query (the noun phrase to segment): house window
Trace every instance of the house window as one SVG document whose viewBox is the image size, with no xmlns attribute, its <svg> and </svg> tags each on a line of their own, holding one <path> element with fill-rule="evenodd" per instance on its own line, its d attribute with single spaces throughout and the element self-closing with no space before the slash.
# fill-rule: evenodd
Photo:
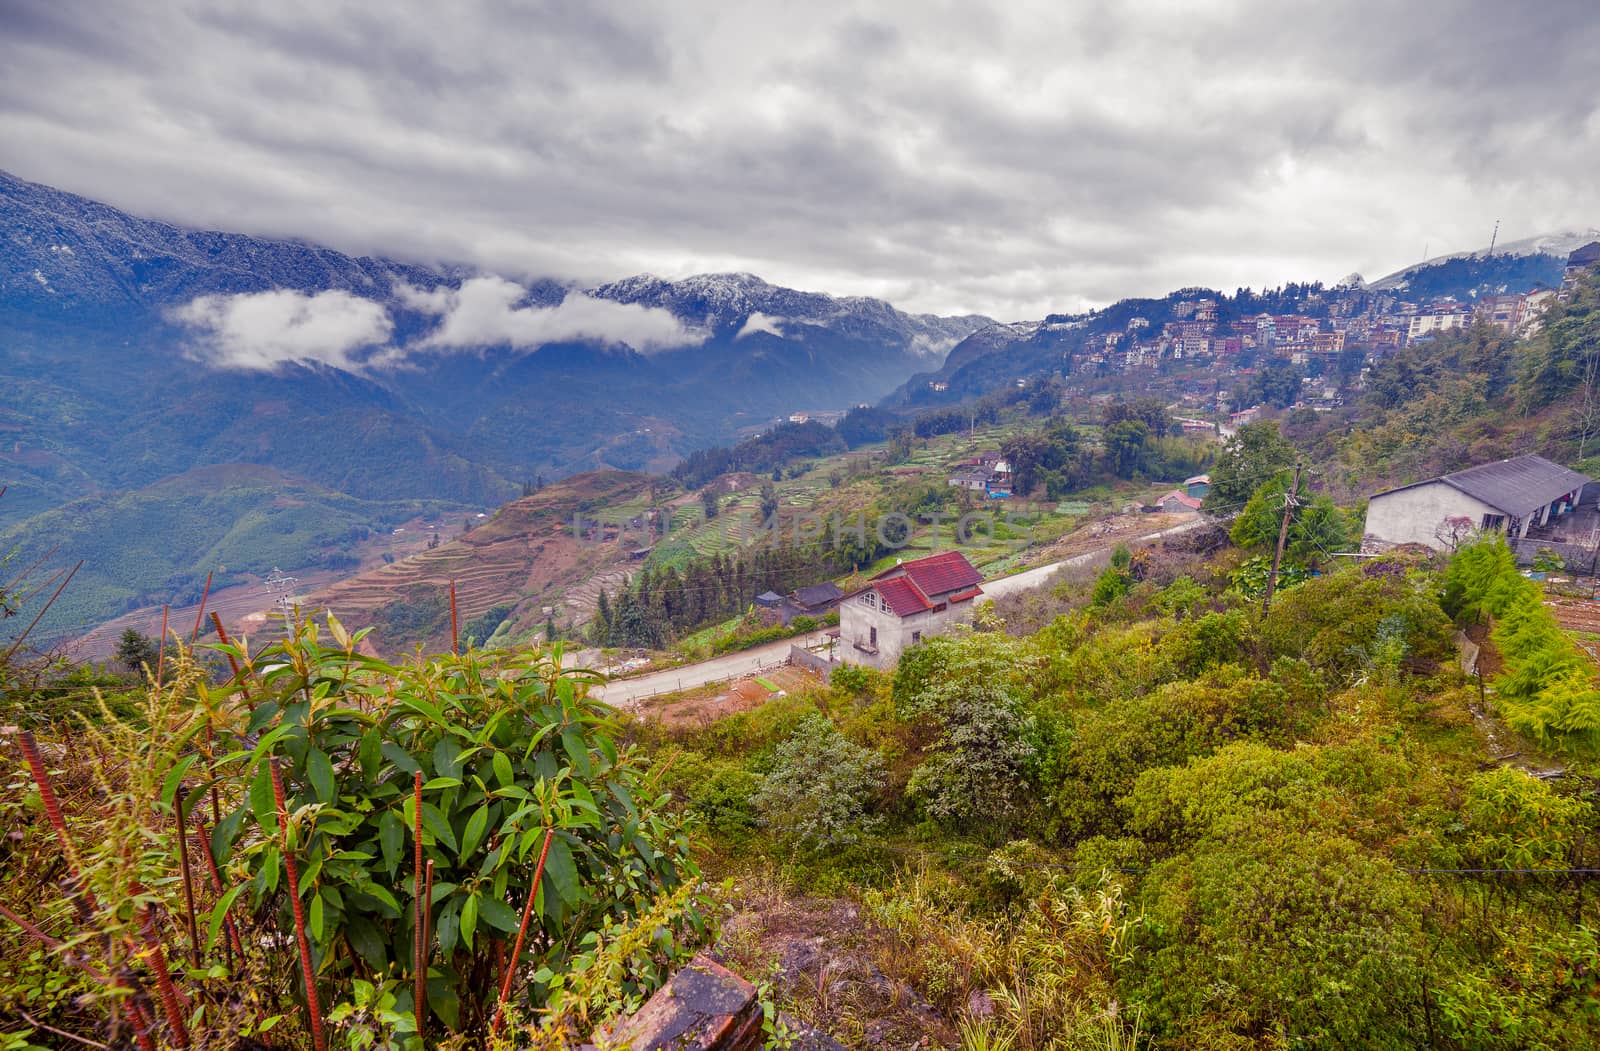
<svg viewBox="0 0 1600 1051">
<path fill-rule="evenodd" d="M 916 645 L 920 643 L 922 639 L 922 633 L 919 631 L 914 631 L 911 637 L 912 645 Z"/>
<path fill-rule="evenodd" d="M 936 613 L 945 611 L 947 608 L 947 603 L 943 602 L 940 602 L 933 607 L 932 612 Z"/>
<path fill-rule="evenodd" d="M 1503 515 L 1498 515 L 1486 514 L 1482 517 L 1481 528 L 1486 531 L 1500 529 L 1504 526 L 1505 518 Z"/>
<path fill-rule="evenodd" d="M 862 595 L 859 601 L 865 605 L 875 607 L 876 605 L 876 594 L 869 592 Z"/>
<path fill-rule="evenodd" d="M 875 626 L 869 628 L 869 645 L 875 648 L 877 645 L 877 630 Z"/>
</svg>

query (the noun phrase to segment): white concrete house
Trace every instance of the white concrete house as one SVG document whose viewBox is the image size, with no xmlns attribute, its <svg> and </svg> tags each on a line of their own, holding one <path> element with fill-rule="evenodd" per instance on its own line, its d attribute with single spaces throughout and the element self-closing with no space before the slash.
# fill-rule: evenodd
<svg viewBox="0 0 1600 1051">
<path fill-rule="evenodd" d="M 874 577 L 871 584 L 843 598 L 840 607 L 840 655 L 843 662 L 891 670 L 905 650 L 971 617 L 975 599 L 982 596 L 981 575 L 960 552 L 946 552 L 900 564 Z"/>
<path fill-rule="evenodd" d="M 1450 548 L 1450 539 L 1474 530 L 1500 530 L 1513 539 L 1525 538 L 1529 529 L 1548 524 L 1552 519 L 1572 510 L 1588 477 L 1535 455 L 1525 455 L 1472 468 L 1379 493 L 1369 498 L 1364 541 L 1377 549 L 1404 543 L 1420 543 L 1441 551 Z"/>
</svg>

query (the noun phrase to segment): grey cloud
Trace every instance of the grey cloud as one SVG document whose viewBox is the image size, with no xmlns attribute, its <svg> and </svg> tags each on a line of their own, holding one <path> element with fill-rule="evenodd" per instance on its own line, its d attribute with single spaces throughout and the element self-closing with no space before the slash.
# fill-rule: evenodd
<svg viewBox="0 0 1600 1051">
<path fill-rule="evenodd" d="M 1594 158 L 1600 155 L 1600 17 L 1589 0 L 1557 0 L 1512 11 L 1490 0 L 1404 4 L 1247 2 L 983 5 L 937 2 L 855 5 L 532 3 L 267 5 L 218 2 L 187 8 L 155 3 L 84 7 L 15 0 L 0 6 L 0 167 L 129 208 L 193 224 L 310 238 L 342 249 L 466 263 L 509 275 L 597 282 L 637 272 L 753 271 L 779 283 L 886 297 L 907 308 L 1022 318 L 1190 284 L 1261 284 L 1385 271 L 1414 260 L 1425 242 L 1449 251 L 1482 245 L 1496 217 L 1509 237 L 1598 221 Z"/>
<path fill-rule="evenodd" d="M 172 319 L 195 332 L 194 352 L 203 360 L 220 367 L 268 372 L 288 363 L 321 363 L 354 372 L 392 359 L 393 354 L 360 354 L 387 343 L 394 326 L 383 305 L 336 289 L 309 295 L 287 289 L 259 293 L 202 296 L 172 312 Z"/>
<path fill-rule="evenodd" d="M 500 345 L 533 350 L 544 344 L 572 341 L 591 341 L 625 345 L 645 353 L 703 343 L 706 334 L 689 330 L 668 310 L 595 298 L 579 292 L 569 292 L 559 304 L 548 306 L 526 305 L 527 290 L 513 281 L 490 274 L 465 280 L 459 287 L 424 291 L 401 285 L 396 291 L 403 303 L 416 310 L 437 316 L 440 320 L 434 330 L 420 341 L 419 348 L 461 349 Z"/>
</svg>

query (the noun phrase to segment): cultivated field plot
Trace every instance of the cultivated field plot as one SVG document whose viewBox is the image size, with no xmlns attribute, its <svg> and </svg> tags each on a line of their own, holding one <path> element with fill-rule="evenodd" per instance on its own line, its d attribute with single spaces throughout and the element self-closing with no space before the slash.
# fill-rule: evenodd
<svg viewBox="0 0 1600 1051">
<path fill-rule="evenodd" d="M 1581 635 L 1586 635 L 1593 639 L 1600 639 L 1600 601 L 1584 598 L 1546 595 L 1545 603 L 1564 630 Z"/>
</svg>

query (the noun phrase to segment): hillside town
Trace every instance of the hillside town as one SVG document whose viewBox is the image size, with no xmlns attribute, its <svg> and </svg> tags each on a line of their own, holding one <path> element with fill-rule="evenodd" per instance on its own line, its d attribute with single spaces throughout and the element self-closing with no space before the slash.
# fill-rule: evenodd
<svg viewBox="0 0 1600 1051">
<path fill-rule="evenodd" d="M 1539 287 L 1522 293 L 1495 294 L 1464 302 L 1453 297 L 1419 301 L 1406 298 L 1403 290 L 1381 291 L 1365 288 L 1357 278 L 1330 289 L 1310 292 L 1304 299 L 1304 312 L 1284 314 L 1261 313 L 1223 320 L 1215 298 L 1180 299 L 1171 307 L 1174 319 L 1154 328 L 1148 318 L 1133 316 L 1122 331 L 1104 334 L 1100 348 L 1088 351 L 1083 364 L 1131 367 L 1159 362 L 1164 359 L 1225 362 L 1253 352 L 1304 366 L 1357 347 L 1380 354 L 1480 322 L 1515 336 L 1528 336 L 1537 330 L 1541 311 L 1552 301 L 1568 293 L 1577 274 L 1600 263 L 1600 240 L 1570 253 L 1561 289 Z"/>
<path fill-rule="evenodd" d="M 1537 334 L 1544 310 L 1569 296 L 1577 276 L 1600 265 L 1600 240 L 1570 252 L 1559 284 L 1472 294 L 1418 295 L 1407 280 L 1366 283 L 1356 274 L 1329 288 L 1313 283 L 1257 295 L 1244 288 L 1232 298 L 1207 289 L 1183 289 L 1161 300 L 1137 300 L 1086 316 L 1052 315 L 1027 333 L 1025 343 L 1057 345 L 1056 371 L 1067 380 L 1069 394 L 1090 395 L 1135 373 L 1158 379 L 1193 416 L 1177 421 L 1186 429 L 1227 432 L 1259 418 L 1264 406 L 1331 411 L 1364 389 L 1373 361 L 1442 334 L 1484 324 L 1514 339 Z M 940 373 L 929 379 L 914 401 L 936 404 L 972 395 L 972 388 Z M 1287 309 L 1254 309 L 1264 301 Z"/>
</svg>

